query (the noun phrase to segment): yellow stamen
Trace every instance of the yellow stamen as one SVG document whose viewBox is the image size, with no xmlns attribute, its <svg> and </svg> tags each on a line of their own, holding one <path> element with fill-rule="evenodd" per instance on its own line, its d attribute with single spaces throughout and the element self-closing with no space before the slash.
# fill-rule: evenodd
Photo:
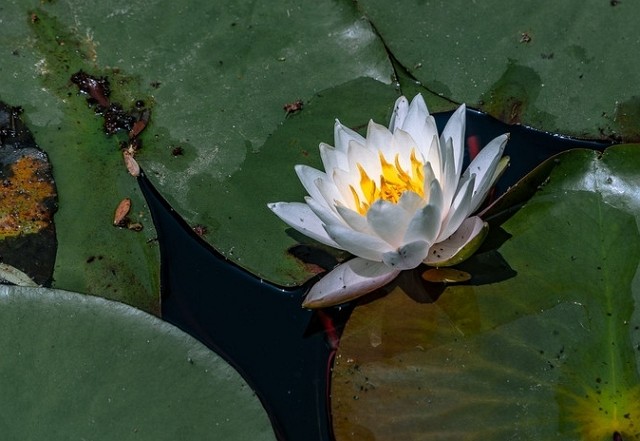
<svg viewBox="0 0 640 441">
<path fill-rule="evenodd" d="M 363 199 L 362 201 L 356 190 L 352 185 L 350 188 L 353 195 L 356 208 L 360 214 L 365 215 L 372 204 L 379 199 L 385 200 L 393 203 L 397 203 L 405 191 L 412 191 L 424 198 L 424 182 L 423 163 L 416 156 L 415 148 L 411 150 L 410 163 L 409 171 L 405 171 L 400 164 L 399 154 L 395 154 L 394 164 L 389 163 L 380 151 L 379 158 L 381 166 L 381 174 L 379 177 L 379 186 L 371 179 L 360 163 L 357 164 L 360 175 L 360 188 Z"/>
</svg>

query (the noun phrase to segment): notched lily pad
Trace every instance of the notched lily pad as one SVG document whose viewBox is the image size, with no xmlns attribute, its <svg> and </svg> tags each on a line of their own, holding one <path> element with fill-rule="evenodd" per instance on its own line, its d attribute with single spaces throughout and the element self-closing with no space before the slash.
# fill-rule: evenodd
<svg viewBox="0 0 640 441">
<path fill-rule="evenodd" d="M 37 145 L 30 131 L 24 124 L 20 116 L 22 109 L 0 102 L 0 258 L 3 263 L 16 268 L 25 273 L 38 284 L 45 284 L 51 281 L 55 260 L 57 244 L 53 216 L 57 209 L 57 191 L 48 157 Z"/>
<path fill-rule="evenodd" d="M 318 93 L 305 105 L 304 110 L 287 118 L 286 122 L 276 130 L 258 152 L 247 157 L 241 171 L 233 175 L 210 192 L 193 194 L 199 199 L 206 197 L 214 211 L 200 211 L 198 220 L 205 220 L 207 216 L 214 216 L 220 219 L 219 224 L 209 229 L 207 238 L 218 244 L 222 253 L 255 274 L 269 280 L 274 279 L 284 285 L 295 285 L 303 282 L 319 272 L 322 267 L 330 263 L 331 255 L 344 258 L 344 254 L 337 256 L 335 251 L 326 246 L 312 252 L 317 245 L 292 229 L 267 209 L 268 202 L 285 201 L 301 201 L 306 194 L 294 170 L 295 164 L 303 164 L 322 169 L 318 147 L 320 141 L 332 142 L 334 120 L 337 116 L 346 125 L 356 130 L 365 128 L 370 117 L 380 121 L 388 119 L 386 115 L 398 94 L 393 88 L 373 80 L 362 78 Z M 301 245 L 310 245 L 305 248 L 291 248 Z M 188 193 L 197 193 L 195 188 Z"/>
<path fill-rule="evenodd" d="M 634 35 L 640 4 L 632 1 L 571 0 L 541 4 L 519 2 L 505 9 L 503 2 L 492 0 L 480 2 L 415 1 L 403 5 L 402 13 L 398 13 L 397 4 L 382 0 L 359 0 L 358 6 L 372 23 L 390 52 L 422 84 L 449 99 L 487 112 L 507 122 L 516 122 L 550 132 L 592 139 L 638 141 L 640 134 L 637 129 L 639 120 L 637 90 L 618 78 L 628 78 L 631 83 L 637 82 L 638 63 L 637 42 L 628 35 Z"/>
</svg>

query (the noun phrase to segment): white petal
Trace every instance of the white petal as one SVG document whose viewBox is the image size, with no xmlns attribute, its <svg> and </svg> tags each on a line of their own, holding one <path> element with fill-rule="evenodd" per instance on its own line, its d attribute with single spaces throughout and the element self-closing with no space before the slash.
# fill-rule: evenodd
<svg viewBox="0 0 640 441">
<path fill-rule="evenodd" d="M 349 208 L 344 206 L 338 205 L 336 209 L 338 213 L 342 218 L 348 226 L 355 230 L 369 235 L 373 235 L 374 233 L 371 229 L 367 221 L 366 217 L 361 215 L 357 212 Z"/>
<path fill-rule="evenodd" d="M 456 175 L 459 179 L 461 173 L 464 156 L 465 135 L 466 119 L 466 107 L 463 103 L 453 114 L 448 121 L 441 135 L 441 143 L 446 143 L 447 139 L 452 139 L 452 144 L 454 156 L 455 168 Z"/>
<path fill-rule="evenodd" d="M 421 128 L 407 130 L 408 132 L 416 142 L 418 149 L 426 160 L 428 155 L 434 138 L 439 140 L 437 128 L 434 117 L 429 114 L 423 122 Z"/>
<path fill-rule="evenodd" d="M 359 173 L 350 173 L 341 169 L 334 169 L 332 178 L 336 188 L 341 197 L 340 200 L 342 204 L 357 211 L 355 200 L 351 189 L 355 190 L 360 200 L 361 201 L 365 200 L 359 183 L 360 179 Z"/>
<path fill-rule="evenodd" d="M 486 172 L 491 168 L 491 164 L 497 164 L 502 156 L 507 142 L 509 139 L 509 134 L 503 134 L 490 141 L 477 155 L 470 164 L 468 168 L 465 170 L 464 175 L 468 175 L 472 173 L 476 174 L 477 178 L 480 179 L 487 173 L 491 178 L 491 173 Z"/>
<path fill-rule="evenodd" d="M 415 213 L 408 226 L 405 235 L 403 239 L 405 243 L 420 240 L 426 241 L 430 245 L 435 241 L 440 231 L 442 222 L 442 194 L 439 183 L 434 180 L 431 186 L 431 197 L 428 205 L 421 210 Z"/>
<path fill-rule="evenodd" d="M 408 110 L 407 116 L 401 128 L 413 135 L 415 131 L 416 133 L 422 130 L 429 114 L 427 106 L 421 94 L 419 94 L 414 97 Z"/>
<path fill-rule="evenodd" d="M 346 152 L 340 151 L 329 145 L 322 142 L 319 147 L 321 159 L 325 170 L 330 176 L 333 170 L 339 168 L 344 170 L 348 169 L 348 162 Z"/>
<path fill-rule="evenodd" d="M 392 163 L 395 161 L 395 155 L 398 154 L 399 162 L 404 171 L 411 171 L 411 164 L 410 159 L 412 150 L 415 150 L 416 155 L 419 159 L 419 150 L 416 143 L 410 134 L 400 128 L 392 135 L 391 151 L 394 153 L 389 157 L 385 156 L 386 160 Z"/>
<path fill-rule="evenodd" d="M 433 181 L 439 181 L 433 170 L 431 163 L 426 163 L 423 168 L 424 182 L 423 190 L 426 200 L 429 201 L 430 199 L 431 186 Z"/>
<path fill-rule="evenodd" d="M 404 270 L 412 269 L 418 266 L 427 256 L 429 249 L 429 243 L 422 241 L 417 241 L 407 244 L 406 244 L 394 251 L 384 253 L 382 257 L 385 264 L 395 269 Z"/>
<path fill-rule="evenodd" d="M 436 205 L 444 207 L 444 198 L 441 183 L 435 178 L 431 180 L 429 188 L 429 204 Z"/>
<path fill-rule="evenodd" d="M 401 246 L 406 229 L 411 219 L 411 213 L 407 212 L 404 208 L 392 202 L 381 200 L 377 200 L 370 207 L 366 215 L 370 227 L 378 236 L 394 248 Z"/>
<path fill-rule="evenodd" d="M 396 100 L 390 122 L 389 129 L 391 132 L 395 132 L 396 129 L 402 127 L 408 111 L 408 101 L 403 95 Z"/>
<path fill-rule="evenodd" d="M 361 135 L 347 127 L 343 126 L 337 119 L 334 126 L 334 138 L 337 150 L 340 151 L 346 152 L 349 144 L 352 140 L 360 143 L 361 144 L 365 144 L 365 139 Z"/>
<path fill-rule="evenodd" d="M 409 108 L 409 111 L 401 129 L 409 133 L 414 140 L 420 152 L 426 160 L 427 155 L 432 142 L 433 137 L 438 137 L 438 133 L 434 118 L 429 113 L 426 105 L 421 95 L 417 95 L 413 100 Z"/>
<path fill-rule="evenodd" d="M 466 219 L 455 233 L 446 240 L 432 246 L 427 257 L 424 262 L 429 265 L 434 266 L 448 266 L 455 265 L 465 260 L 473 254 L 481 245 L 488 230 L 488 225 L 478 217 L 474 216 Z"/>
<path fill-rule="evenodd" d="M 476 180 L 473 197 L 471 204 L 471 212 L 474 212 L 483 202 L 489 189 L 494 183 L 495 172 L 496 168 L 499 163 L 504 151 L 504 149 L 509 138 L 508 134 L 504 134 L 494 139 L 481 150 L 468 167 L 463 176 L 469 175 L 471 173 L 476 174 Z"/>
<path fill-rule="evenodd" d="M 334 209 L 336 204 L 343 202 L 343 197 L 336 187 L 336 186 L 331 178 L 325 178 L 327 179 L 320 178 L 315 181 L 315 184 L 318 190 L 326 204 L 329 208 Z M 353 198 L 351 194 L 349 194 L 351 201 Z"/>
<path fill-rule="evenodd" d="M 268 207 L 281 219 L 290 226 L 305 235 L 322 243 L 338 249 L 344 249 L 330 238 L 320 220 L 306 204 L 295 202 L 290 203 L 282 202 L 268 204 Z"/>
<path fill-rule="evenodd" d="M 347 227 L 336 225 L 326 225 L 325 228 L 329 236 L 343 249 L 348 251 L 356 256 L 381 263 L 383 253 L 392 250 L 391 246 L 383 240 L 375 236 L 370 235 L 355 231 Z"/>
<path fill-rule="evenodd" d="M 354 258 L 336 267 L 313 286 L 307 295 L 303 303 L 303 307 L 314 308 L 336 305 L 356 298 L 371 292 L 378 288 L 383 286 L 392 281 L 401 272 L 388 267 L 384 263 L 374 262 L 359 258 Z"/>
<path fill-rule="evenodd" d="M 510 156 L 503 155 L 500 159 L 490 180 L 491 185 L 495 184 L 502 176 L 508 167 L 510 162 Z"/>
<path fill-rule="evenodd" d="M 358 163 L 365 170 L 370 178 L 375 180 L 381 173 L 381 166 L 378 151 L 373 151 L 368 149 L 364 145 L 354 141 L 351 141 L 347 151 L 348 163 L 349 165 L 347 170 L 351 173 L 357 174 L 359 180 L 360 173 L 359 175 Z"/>
<path fill-rule="evenodd" d="M 442 149 L 440 145 L 439 139 L 437 135 L 434 135 L 430 141 L 430 145 L 424 158 L 426 163 L 432 164 L 431 165 L 436 178 L 437 179 L 442 182 L 443 168 L 443 162 Z"/>
<path fill-rule="evenodd" d="M 305 201 L 306 203 L 316 216 L 320 219 L 323 224 L 328 225 L 335 224 L 340 225 L 344 225 L 343 219 L 339 216 L 336 215 L 337 213 L 310 197 L 305 197 Z"/>
<path fill-rule="evenodd" d="M 380 150 L 384 155 L 388 160 L 391 154 L 391 159 L 393 157 L 391 149 L 392 135 L 390 131 L 385 127 L 370 120 L 367 128 L 366 145 L 367 148 L 373 151 Z"/>
<path fill-rule="evenodd" d="M 445 206 L 449 206 L 452 201 L 459 184 L 459 180 L 460 176 L 455 173 L 455 162 L 452 144 L 452 140 L 450 138 L 444 143 L 443 152 L 443 172 L 440 181 L 442 185 Z"/>
<path fill-rule="evenodd" d="M 298 177 L 308 194 L 314 199 L 328 206 L 325 202 L 316 184 L 317 179 L 326 179 L 327 177 L 326 173 L 305 165 L 296 165 L 294 168 Z"/>
<path fill-rule="evenodd" d="M 431 205 L 427 205 L 421 210 L 419 210 L 409 224 L 403 238 L 404 242 L 412 242 L 418 240 L 422 240 L 429 244 L 432 244 L 436 238 L 440 230 L 441 222 L 441 208 Z"/>
<path fill-rule="evenodd" d="M 412 191 L 405 191 L 400 198 L 397 204 L 409 213 L 415 213 L 419 209 L 425 205 L 425 200 L 421 196 L 416 193 Z"/>
<path fill-rule="evenodd" d="M 475 175 L 470 176 L 472 177 L 463 181 L 453 201 L 446 217 L 442 222 L 441 230 L 436 240 L 438 242 L 446 239 L 455 232 L 471 212 L 470 209 L 475 179 Z"/>
</svg>

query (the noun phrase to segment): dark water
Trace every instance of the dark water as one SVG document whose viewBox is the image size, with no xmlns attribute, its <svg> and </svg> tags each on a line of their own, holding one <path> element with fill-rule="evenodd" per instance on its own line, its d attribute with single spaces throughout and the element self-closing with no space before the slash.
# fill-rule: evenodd
<svg viewBox="0 0 640 441">
<path fill-rule="evenodd" d="M 162 311 L 164 319 L 176 325 L 200 340 L 231 363 L 237 369 L 256 392 L 269 414 L 278 439 L 290 441 L 332 440 L 328 398 L 328 377 L 335 337 L 351 311 L 349 306 L 313 312 L 300 308 L 301 299 L 307 288 L 284 289 L 265 282 L 229 262 L 192 232 L 188 225 L 176 214 L 143 175 L 140 184 L 151 210 L 158 233 L 162 260 Z M 475 136 L 480 146 L 502 133 L 511 132 L 511 137 L 506 152 L 511 158 L 511 165 L 496 187 L 500 194 L 545 159 L 559 152 L 573 148 L 604 149 L 604 144 L 574 140 L 535 131 L 519 126 L 509 126 L 474 111 L 467 111 L 467 136 Z M 450 114 L 436 115 L 440 129 Z"/>
<path fill-rule="evenodd" d="M 226 359 L 238 370 L 257 393 L 270 416 L 277 436 L 282 440 L 330 440 L 327 412 L 327 366 L 330 350 L 321 327 L 315 325 L 314 314 L 300 307 L 304 288 L 286 290 L 264 282 L 232 264 L 200 239 L 171 209 L 145 178 L 140 178 L 140 184 L 149 204 L 158 233 L 162 260 L 162 308 L 163 318 L 193 335 Z"/>
</svg>

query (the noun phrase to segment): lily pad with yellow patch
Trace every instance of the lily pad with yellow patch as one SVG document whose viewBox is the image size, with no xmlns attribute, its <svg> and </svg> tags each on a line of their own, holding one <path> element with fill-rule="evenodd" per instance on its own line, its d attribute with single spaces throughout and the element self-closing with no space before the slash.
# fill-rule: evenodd
<svg viewBox="0 0 640 441">
<path fill-rule="evenodd" d="M 3 263 L 18 269 L 40 284 L 47 283 L 51 279 L 57 246 L 53 216 L 57 208 L 57 192 L 52 173 L 52 168 L 47 156 L 36 144 L 32 135 L 21 119 L 21 109 L 0 102 L 0 258 Z"/>
<path fill-rule="evenodd" d="M 470 260 L 464 269 L 474 276 L 469 283 L 437 289 L 425 285 L 423 293 L 407 293 L 397 286 L 389 295 L 357 306 L 346 326 L 336 358 L 332 382 L 332 410 L 337 441 L 362 439 L 443 440 L 570 440 L 599 441 L 640 439 L 640 270 L 640 177 L 640 145 L 610 147 L 604 154 L 579 149 L 557 156 L 551 166 L 538 169 L 550 178 L 518 212 L 501 224 L 492 225 L 484 250 Z M 498 255 L 509 269 L 500 279 L 484 262 Z"/>
</svg>

